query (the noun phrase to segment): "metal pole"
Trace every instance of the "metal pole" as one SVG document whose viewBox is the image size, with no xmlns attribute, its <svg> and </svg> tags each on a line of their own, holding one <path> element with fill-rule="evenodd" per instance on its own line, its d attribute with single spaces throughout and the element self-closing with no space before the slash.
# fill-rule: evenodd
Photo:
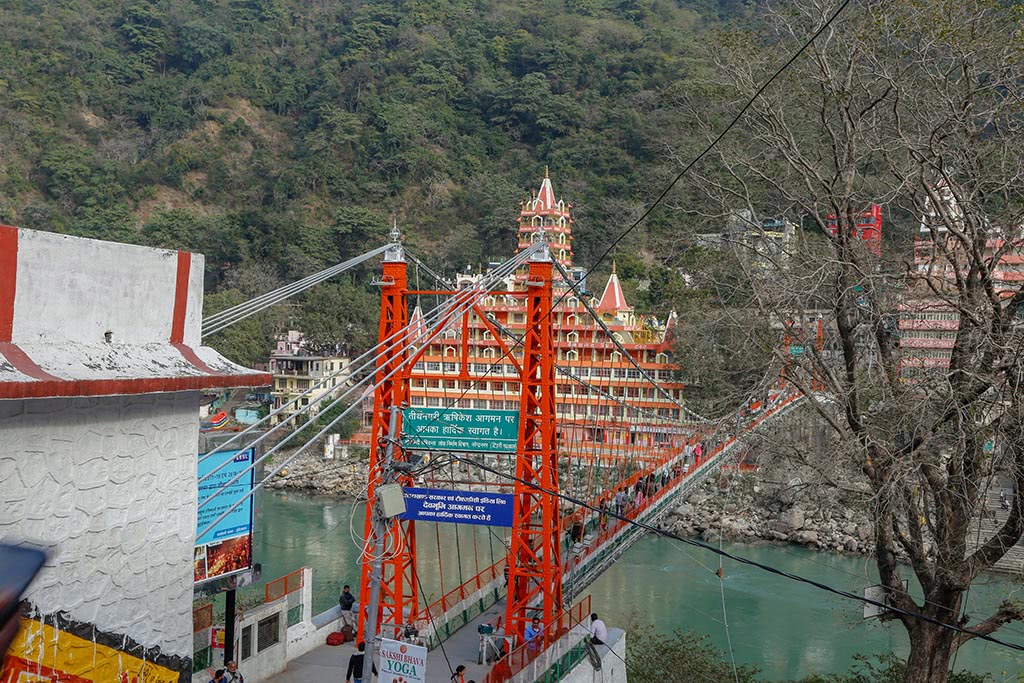
<svg viewBox="0 0 1024 683">
<path fill-rule="evenodd" d="M 366 648 L 363 664 L 362 680 L 366 683 L 370 683 L 377 649 L 377 618 L 382 579 L 385 538 L 387 531 L 387 522 L 378 506 L 373 512 L 374 518 L 373 524 L 375 539 L 375 544 L 371 575 L 370 595 L 368 609 L 366 635 Z M 390 478 L 395 446 L 397 439 L 397 424 L 402 408 L 398 406 L 391 406 L 388 434 L 380 485 L 386 484 Z"/>
<path fill-rule="evenodd" d="M 234 646 L 235 630 L 236 608 L 236 591 L 233 589 L 226 592 L 225 599 L 225 628 L 224 632 L 225 636 L 224 657 L 224 666 L 230 661 L 234 660 Z"/>
</svg>

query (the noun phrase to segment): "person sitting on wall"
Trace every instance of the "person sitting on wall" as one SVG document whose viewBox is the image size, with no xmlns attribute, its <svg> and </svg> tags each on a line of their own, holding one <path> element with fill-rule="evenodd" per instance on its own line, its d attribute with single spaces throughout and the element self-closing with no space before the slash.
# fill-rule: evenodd
<svg viewBox="0 0 1024 683">
<path fill-rule="evenodd" d="M 237 663 L 233 660 L 226 663 L 226 683 L 244 683 L 244 677 L 238 670 Z"/>
</svg>

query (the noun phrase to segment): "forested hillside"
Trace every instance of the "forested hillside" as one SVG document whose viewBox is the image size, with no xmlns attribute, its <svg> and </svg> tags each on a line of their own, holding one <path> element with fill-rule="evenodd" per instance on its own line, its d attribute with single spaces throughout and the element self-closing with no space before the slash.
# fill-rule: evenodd
<svg viewBox="0 0 1024 683">
<path fill-rule="evenodd" d="M 36 229 L 206 252 L 210 306 L 221 307 L 379 244 L 394 218 L 421 256 L 450 270 L 512 253 L 518 204 L 550 165 L 556 190 L 576 203 L 576 258 L 585 263 L 653 197 L 669 171 L 660 131 L 678 127 L 677 113 L 665 103 L 695 70 L 694 47 L 710 24 L 743 13 L 741 0 L 532 0 L 438 0 L 375 2 L 320 0 L 10 0 L 0 4 L 0 221 Z M 374 298 L 358 276 L 319 290 L 323 296 L 289 312 L 317 338 L 361 345 L 372 329 Z M 252 333 L 268 331 L 266 322 L 224 342 L 240 360 L 251 362 L 262 353 Z M 351 308 L 350 325 L 335 321 L 338 304 Z"/>
</svg>

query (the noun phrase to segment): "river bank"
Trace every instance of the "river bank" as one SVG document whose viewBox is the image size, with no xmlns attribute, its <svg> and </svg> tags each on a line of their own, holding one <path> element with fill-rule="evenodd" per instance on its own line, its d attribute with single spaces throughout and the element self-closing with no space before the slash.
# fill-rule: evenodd
<svg viewBox="0 0 1024 683">
<path fill-rule="evenodd" d="M 267 484 L 267 488 L 281 490 L 297 490 L 316 494 L 336 496 L 347 500 L 365 500 L 368 475 L 368 461 L 357 457 L 325 459 L 319 449 L 313 449 L 300 455 L 291 462 Z M 286 452 L 278 456 L 281 461 L 285 460 L 291 453 Z"/>
<path fill-rule="evenodd" d="M 707 634 L 716 648 L 727 652 L 730 644 L 723 622 L 723 585 L 736 663 L 757 665 L 762 673 L 758 680 L 785 680 L 850 671 L 856 655 L 892 652 L 904 656 L 907 648 L 904 630 L 894 623 L 862 619 L 862 605 L 726 559 L 721 580 L 716 573 L 719 560 L 715 555 L 649 534 L 641 539 L 587 589 L 594 608 L 610 626 L 623 626 L 636 616 L 665 634 L 678 630 Z M 253 552 L 268 581 L 305 565 L 313 568 L 314 614 L 333 606 L 343 584 L 358 585 L 360 573 L 360 526 L 364 513 L 362 506 L 333 496 L 317 496 L 293 490 L 260 493 Z M 502 537 L 508 530 L 466 525 L 440 524 L 423 527 L 423 544 L 418 547 L 419 573 L 428 602 L 493 561 L 503 550 Z M 865 556 L 823 552 L 786 543 L 725 543 L 723 550 L 858 594 L 878 580 L 873 561 Z M 1024 656 L 987 642 L 971 641 L 960 651 L 956 668 L 991 674 L 993 683 L 1016 680 L 1015 672 L 1024 670 Z M 1005 577 L 987 576 L 973 587 L 969 598 L 971 614 L 990 614 L 1016 586 Z M 1016 627 L 1010 627 L 1004 637 L 1019 643 Z M 715 498 L 704 503 L 711 511 L 721 505 Z M 734 502 L 733 493 L 722 495 L 726 505 Z M 263 585 L 242 588 L 262 594 Z M 445 557 L 443 578 L 437 558 Z"/>
<path fill-rule="evenodd" d="M 739 474 L 728 479 L 728 487 L 722 487 L 718 479 L 710 479 L 692 493 L 687 500 L 668 512 L 663 521 L 663 527 L 681 536 L 698 537 L 706 541 L 725 540 L 747 542 L 756 540 L 792 543 L 814 549 L 864 555 L 873 552 L 873 530 L 866 506 L 867 494 L 856 489 L 838 490 L 808 485 L 797 478 L 784 483 L 763 481 L 757 474 Z"/>
</svg>

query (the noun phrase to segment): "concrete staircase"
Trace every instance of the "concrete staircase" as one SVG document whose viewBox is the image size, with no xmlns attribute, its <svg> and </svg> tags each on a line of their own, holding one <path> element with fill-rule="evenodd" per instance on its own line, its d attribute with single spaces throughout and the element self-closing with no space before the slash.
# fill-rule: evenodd
<svg viewBox="0 0 1024 683">
<path fill-rule="evenodd" d="M 977 542 L 983 543 L 993 536 L 1006 520 L 1009 513 L 1001 508 L 1000 493 L 1005 492 L 1008 500 L 1012 500 L 1012 489 L 994 486 L 987 493 L 985 504 L 984 513 L 980 518 L 976 518 L 972 524 L 968 540 L 968 553 L 972 553 L 977 546 Z M 993 570 L 1015 574 L 1024 574 L 1024 544 L 1020 542 L 1006 553 L 994 566 Z"/>
</svg>

